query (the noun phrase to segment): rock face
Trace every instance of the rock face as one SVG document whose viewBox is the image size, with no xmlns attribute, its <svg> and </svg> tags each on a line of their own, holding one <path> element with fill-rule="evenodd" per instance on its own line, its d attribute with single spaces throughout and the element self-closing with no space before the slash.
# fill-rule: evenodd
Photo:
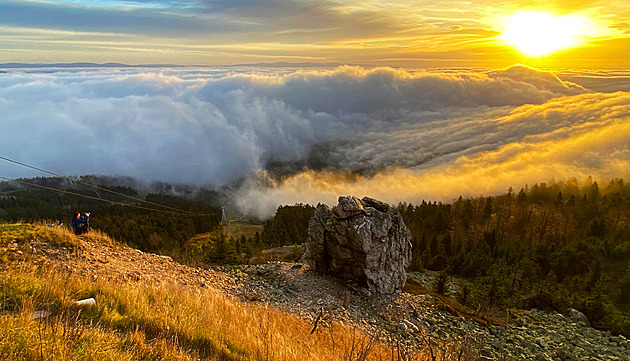
<svg viewBox="0 0 630 361">
<path fill-rule="evenodd" d="M 575 309 L 571 308 L 569 310 L 569 315 L 573 322 L 589 327 L 591 326 L 589 321 L 587 317 L 581 312 Z"/>
<path fill-rule="evenodd" d="M 406 270 L 411 258 L 411 233 L 404 223 L 402 218 L 396 209 L 385 203 L 366 197 L 362 199 L 351 196 L 339 198 L 338 205 L 331 209 L 325 205 L 320 205 L 316 208 L 314 217 L 309 220 L 307 248 L 305 258 L 311 268 L 319 272 L 358 282 L 366 286 L 372 293 L 389 294 L 404 286 L 406 279 Z"/>
</svg>

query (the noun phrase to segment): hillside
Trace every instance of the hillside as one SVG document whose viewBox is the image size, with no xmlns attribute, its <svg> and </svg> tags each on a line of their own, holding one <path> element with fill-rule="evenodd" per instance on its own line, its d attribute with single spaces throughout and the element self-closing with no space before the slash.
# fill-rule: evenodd
<svg viewBox="0 0 630 361">
<path fill-rule="evenodd" d="M 431 352 L 436 359 L 512 359 L 523 356 L 541 359 L 567 360 L 580 359 L 603 360 L 628 359 L 630 346 L 625 338 L 584 326 L 567 315 L 530 310 L 491 315 L 477 312 L 427 290 L 433 281 L 431 273 L 412 273 L 406 292 L 376 299 L 365 297 L 360 288 L 311 273 L 305 264 L 280 262 L 252 265 L 195 268 L 180 264 L 167 257 L 144 252 L 121 245 L 99 231 L 78 238 L 63 228 L 14 223 L 0 225 L 0 298 L 2 302 L 0 356 L 3 360 L 65 359 L 274 360 L 431 360 Z M 90 297 L 95 298 L 96 306 L 79 309 L 72 303 Z M 347 309 L 342 306 L 345 292 L 350 295 Z"/>
</svg>

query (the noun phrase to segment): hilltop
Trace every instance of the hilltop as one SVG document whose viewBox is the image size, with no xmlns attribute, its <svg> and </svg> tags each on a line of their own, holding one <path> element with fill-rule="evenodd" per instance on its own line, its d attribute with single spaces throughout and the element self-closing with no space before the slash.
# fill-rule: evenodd
<svg viewBox="0 0 630 361">
<path fill-rule="evenodd" d="M 454 357 L 463 360 L 512 359 L 523 356 L 544 360 L 603 360 L 626 359 L 630 354 L 630 345 L 624 337 L 596 330 L 568 315 L 531 310 L 511 310 L 506 314 L 485 314 L 470 309 L 449 298 L 430 291 L 436 273 L 411 273 L 408 287 L 399 294 L 374 298 L 365 296 L 359 287 L 315 274 L 303 263 L 272 261 L 256 265 L 191 267 L 177 262 L 170 257 L 141 251 L 118 243 L 103 233 L 94 232 L 82 237 L 75 236 L 62 227 L 16 223 L 0 225 L 0 281 L 3 304 L 0 328 L 7 330 L 0 339 L 0 355 L 7 360 L 37 359 L 142 359 L 285 360 L 359 360 L 362 353 L 370 359 L 382 358 L 400 360 L 424 359 Z M 89 297 L 95 298 L 96 306 L 79 310 L 72 306 L 75 301 Z M 346 292 L 349 296 L 347 308 L 343 305 Z"/>
</svg>

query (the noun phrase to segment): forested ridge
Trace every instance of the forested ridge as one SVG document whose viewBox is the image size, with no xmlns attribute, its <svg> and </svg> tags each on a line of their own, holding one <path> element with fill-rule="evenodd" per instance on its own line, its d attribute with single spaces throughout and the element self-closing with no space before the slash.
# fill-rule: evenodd
<svg viewBox="0 0 630 361">
<path fill-rule="evenodd" d="M 211 203 L 212 195 L 202 193 L 203 201 L 165 194 L 151 193 L 141 196 L 136 189 L 126 186 L 116 186 L 98 185 L 98 187 L 116 192 L 121 195 L 114 194 L 71 182 L 66 179 L 50 177 L 29 179 L 28 182 L 47 187 L 67 191 L 78 194 L 74 195 L 36 187 L 4 182 L 0 182 L 0 219 L 8 222 L 45 220 L 54 223 L 59 222 L 69 226 L 74 212 L 92 212 L 91 222 L 92 226 L 106 233 L 117 240 L 144 251 L 173 255 L 177 255 L 188 240 L 196 234 L 213 231 L 220 221 L 221 209 Z M 122 195 L 124 195 L 144 200 L 171 208 L 166 208 L 133 200 Z M 165 186 L 164 192 L 174 191 L 170 186 Z"/>
<path fill-rule="evenodd" d="M 574 179 L 564 183 L 538 184 L 499 196 L 468 199 L 460 198 L 451 204 L 423 202 L 419 205 L 399 204 L 398 208 L 413 236 L 413 259 L 409 269 L 413 271 L 428 269 L 442 272 L 442 279 L 455 275 L 471 281 L 470 286 L 461 287 L 454 296 L 462 303 L 474 307 L 500 307 L 552 309 L 563 312 L 572 307 L 584 312 L 594 326 L 630 336 L 630 231 L 628 224 L 630 213 L 630 186 L 621 179 L 615 179 L 602 186 L 588 178 L 582 185 Z"/>
</svg>

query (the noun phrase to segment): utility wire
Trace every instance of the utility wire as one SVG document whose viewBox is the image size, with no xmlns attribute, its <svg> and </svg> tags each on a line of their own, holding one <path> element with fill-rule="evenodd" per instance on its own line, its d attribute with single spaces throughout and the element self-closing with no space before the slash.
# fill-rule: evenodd
<svg viewBox="0 0 630 361">
<path fill-rule="evenodd" d="M 76 196 L 90 199 L 104 202 L 117 205 L 127 206 L 140 209 L 163 213 L 172 214 L 185 215 L 204 216 L 213 215 L 211 214 L 202 214 L 191 212 L 185 213 L 181 213 L 185 211 L 174 212 L 176 211 L 168 211 L 146 207 L 130 204 L 114 201 L 104 199 L 73 192 L 63 190 L 45 186 L 30 182 L 0 176 L 0 178 L 5 180 L 10 181 L 41 188 L 54 191 L 68 194 Z"/>
<path fill-rule="evenodd" d="M 22 166 L 35 170 L 49 174 L 61 178 L 65 179 L 81 184 L 114 194 L 138 201 L 161 207 L 173 210 L 182 213 L 186 213 L 192 215 L 196 215 L 196 213 L 179 209 L 172 207 L 156 203 L 139 198 L 135 197 L 111 190 L 72 178 L 59 174 L 52 172 L 36 167 L 17 161 L 1 156 L 0 155 L 0 159 Z M 1 178 L 5 179 L 7 178 L 0 177 Z"/>
</svg>

